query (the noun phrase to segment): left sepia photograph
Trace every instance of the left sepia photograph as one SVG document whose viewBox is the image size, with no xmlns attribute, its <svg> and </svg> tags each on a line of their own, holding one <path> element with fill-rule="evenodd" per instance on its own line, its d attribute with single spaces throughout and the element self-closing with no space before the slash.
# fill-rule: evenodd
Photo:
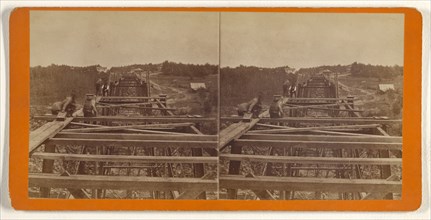
<svg viewBox="0 0 431 220">
<path fill-rule="evenodd" d="M 219 13 L 206 12 L 120 11 L 52 11 L 36 10 L 30 12 L 30 102 L 29 185 L 28 192 L 29 198 L 79 199 L 162 199 L 217 200 L 218 140 L 219 50 Z"/>
</svg>

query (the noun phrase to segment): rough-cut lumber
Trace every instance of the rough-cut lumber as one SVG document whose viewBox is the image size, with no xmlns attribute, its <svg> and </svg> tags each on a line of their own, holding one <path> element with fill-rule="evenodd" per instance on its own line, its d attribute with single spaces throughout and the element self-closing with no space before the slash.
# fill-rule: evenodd
<svg viewBox="0 0 431 220">
<path fill-rule="evenodd" d="M 365 195 L 362 199 L 363 200 L 382 200 L 386 199 L 388 193 L 376 192 L 372 193 L 369 193 Z M 396 175 L 392 175 L 385 180 L 387 181 L 399 181 L 399 179 Z"/>
<path fill-rule="evenodd" d="M 175 132 L 169 132 L 157 130 L 150 130 L 138 129 L 134 129 L 128 128 L 130 129 L 124 129 L 123 131 L 136 133 L 147 134 L 154 134 L 158 135 L 162 134 L 169 135 L 191 135 L 191 134 Z M 82 127 L 99 128 L 111 128 L 108 126 L 97 125 L 84 123 L 71 122 L 70 124 L 75 125 L 84 126 Z M 73 129 L 66 129 L 63 131 L 69 131 L 73 130 L 74 131 Z M 83 134 L 82 132 L 81 134 Z"/>
<path fill-rule="evenodd" d="M 53 137 L 71 122 L 73 118 L 68 118 L 64 121 L 56 121 L 50 122 L 50 126 L 45 127 L 45 126 L 42 127 L 43 131 L 41 132 L 36 130 L 35 132 L 31 132 L 30 134 L 29 153 L 30 155 L 43 143 L 48 139 L 52 137 Z"/>
<path fill-rule="evenodd" d="M 347 96 L 346 98 L 319 98 L 321 97 L 317 98 L 311 98 L 295 97 L 297 98 L 293 97 L 295 98 L 290 98 L 288 99 L 289 103 L 291 101 L 335 101 L 344 100 L 348 100 Z M 353 99 L 356 100 L 360 100 L 358 99 Z M 349 100 L 351 100 L 350 98 Z"/>
<path fill-rule="evenodd" d="M 308 131 L 315 130 L 324 130 L 351 129 L 349 128 L 354 129 L 371 128 L 375 128 L 381 126 L 380 124 L 368 124 L 364 125 L 347 125 L 333 126 L 329 126 L 309 127 L 292 128 L 274 129 L 258 130 L 248 131 L 251 133 L 274 133 L 272 134 L 279 133 L 298 132 Z"/>
<path fill-rule="evenodd" d="M 131 123 L 154 122 L 175 123 L 186 122 L 190 123 L 207 122 L 217 122 L 216 118 L 191 117 L 173 117 L 169 116 L 159 117 L 154 117 L 150 116 L 144 117 L 136 117 L 116 116 L 99 116 L 95 117 L 77 117 L 73 118 L 73 122 L 93 121 L 102 122 L 118 122 Z M 51 121 L 56 120 L 56 116 L 47 116 L 34 116 L 33 118 L 37 120 L 44 120 Z"/>
<path fill-rule="evenodd" d="M 144 130 L 153 129 L 162 129 L 160 130 L 169 129 L 173 129 L 181 127 L 188 127 L 194 124 L 192 123 L 170 123 L 168 124 L 154 124 L 138 125 L 118 126 L 105 126 L 101 127 L 85 128 L 70 129 L 66 129 L 63 131 L 78 132 L 90 132 L 111 131 L 117 131 L 127 129 L 146 129 Z"/>
<path fill-rule="evenodd" d="M 51 138 L 47 140 L 47 143 L 53 144 L 64 145 L 75 145 L 98 146 L 124 146 L 147 147 L 181 147 L 202 148 L 217 148 L 217 141 L 187 141 L 165 140 L 129 140 L 107 139 L 86 139 L 64 138 Z"/>
<path fill-rule="evenodd" d="M 138 134 L 116 133 L 85 133 L 63 132 L 59 132 L 54 138 L 67 138 L 90 139 L 109 139 L 132 140 L 180 140 L 187 141 L 185 140 L 196 141 L 217 141 L 218 139 L 217 135 L 176 135 L 154 134 Z"/>
<path fill-rule="evenodd" d="M 217 163 L 217 157 L 204 157 L 202 156 L 198 157 L 160 156 L 139 156 L 117 155 L 108 155 L 74 154 L 52 153 L 39 153 L 37 152 L 32 155 L 33 158 L 37 158 L 53 160 L 79 161 L 111 162 L 134 163 L 195 163 L 193 164 L 202 163 Z"/>
<path fill-rule="evenodd" d="M 236 154 L 238 155 L 230 154 L 221 154 L 220 159 L 243 161 L 267 162 L 278 163 L 290 163 L 313 164 L 340 164 L 347 165 L 351 164 L 370 165 L 401 165 L 402 160 L 398 158 L 359 158 L 321 157 L 311 157 L 289 156 L 277 156 L 255 155 L 244 155 Z M 313 169 L 319 169 L 317 166 Z"/>
<path fill-rule="evenodd" d="M 183 191 L 191 189 L 198 191 L 217 191 L 217 180 L 208 180 L 193 178 L 174 178 L 152 177 L 119 176 L 109 176 L 83 175 L 65 176 L 38 174 L 29 174 L 29 186 L 44 186 L 54 188 L 64 188 L 87 189 L 111 189 L 132 190 L 155 191 L 159 191 L 176 190 Z"/>
<path fill-rule="evenodd" d="M 327 141 L 350 142 L 381 142 L 398 143 L 402 143 L 402 137 L 398 137 L 394 136 L 390 137 L 380 136 L 352 136 L 318 135 L 297 135 L 275 134 L 259 134 L 247 133 L 242 135 L 240 139 L 261 140 L 289 140 L 312 141 Z"/>
<path fill-rule="evenodd" d="M 351 149 L 355 148 L 374 149 L 400 150 L 401 150 L 403 144 L 399 143 L 373 142 L 347 142 L 325 141 L 310 141 L 294 140 L 290 141 L 284 140 L 283 141 L 277 140 L 256 140 L 236 139 L 233 143 L 233 145 L 240 146 L 268 147 L 293 147 L 291 146 L 300 147 L 313 147 L 336 148 L 340 148 Z"/>
<path fill-rule="evenodd" d="M 241 176 L 223 175 L 219 179 L 219 184 L 220 188 L 233 188 L 240 189 L 263 190 L 276 190 L 299 191 L 308 191 L 312 192 L 316 191 L 321 192 L 389 192 L 400 193 L 402 186 L 401 181 L 372 180 L 354 179 L 342 179 L 320 178 L 281 177 L 261 177 L 249 178 Z"/>
<path fill-rule="evenodd" d="M 397 124 L 402 123 L 402 120 L 394 119 L 390 119 L 368 118 L 370 117 L 364 118 L 351 117 L 345 118 L 339 118 L 317 117 L 285 117 L 283 118 L 263 118 L 259 120 L 259 123 L 287 123 L 291 122 L 302 123 L 314 123 L 312 124 L 320 123 L 343 124 Z M 238 122 L 243 119 L 240 117 L 221 117 L 221 121 L 227 121 Z"/>
<path fill-rule="evenodd" d="M 261 118 L 268 117 L 269 115 L 269 110 L 267 110 L 260 114 L 258 118 L 253 119 L 249 122 L 241 122 L 233 124 L 228 127 L 224 129 L 219 133 L 219 137 L 220 137 L 218 149 L 221 151 L 233 140 L 240 137 L 242 135 L 248 131 L 255 125 L 258 123 Z M 288 99 L 284 98 L 285 99 L 279 100 L 280 104 L 282 104 L 286 103 Z"/>
</svg>

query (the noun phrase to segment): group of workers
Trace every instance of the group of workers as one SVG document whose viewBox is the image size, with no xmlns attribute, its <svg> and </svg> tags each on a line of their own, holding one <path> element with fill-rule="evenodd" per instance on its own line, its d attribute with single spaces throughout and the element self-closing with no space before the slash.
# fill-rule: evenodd
<svg viewBox="0 0 431 220">
<path fill-rule="evenodd" d="M 112 82 L 108 81 L 105 81 L 105 82 L 100 78 L 95 82 L 96 94 L 98 96 L 113 96 L 117 95 L 117 88 L 119 84 L 119 81 Z"/>
<path fill-rule="evenodd" d="M 282 97 L 296 97 L 296 86 L 291 80 L 287 79 L 282 86 L 282 96 L 274 96 L 273 102 L 269 105 L 269 114 L 271 118 L 279 118 L 283 117 L 283 110 L 281 101 Z M 250 114 L 252 118 L 258 118 L 262 110 L 263 93 L 261 91 L 257 96 L 248 102 L 243 103 L 239 104 L 237 108 L 238 112 L 238 116 L 244 117 L 246 114 Z"/>
<path fill-rule="evenodd" d="M 51 109 L 51 113 L 54 115 L 58 115 L 60 113 L 65 113 L 65 117 L 73 117 L 80 116 L 89 117 L 93 117 L 97 116 L 96 101 L 96 96 L 92 94 L 87 94 L 85 99 L 84 104 L 81 109 L 79 106 L 76 102 L 76 94 L 73 90 L 72 93 L 68 96 L 62 101 L 56 102 L 52 105 Z"/>
</svg>

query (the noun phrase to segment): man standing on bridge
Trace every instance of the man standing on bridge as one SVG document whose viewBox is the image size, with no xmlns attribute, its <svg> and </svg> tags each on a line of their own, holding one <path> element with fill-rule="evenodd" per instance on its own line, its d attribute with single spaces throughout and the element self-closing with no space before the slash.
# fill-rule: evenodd
<svg viewBox="0 0 431 220">
<path fill-rule="evenodd" d="M 279 95 L 275 95 L 272 104 L 270 106 L 269 110 L 270 118 L 279 118 L 283 117 L 283 111 L 280 100 L 281 97 Z"/>
<path fill-rule="evenodd" d="M 263 92 L 259 92 L 258 96 L 254 98 L 248 102 L 239 104 L 238 107 L 238 116 L 244 116 L 245 113 L 249 114 L 253 114 L 252 115 L 253 118 L 257 118 L 259 115 L 262 109 Z"/>
</svg>

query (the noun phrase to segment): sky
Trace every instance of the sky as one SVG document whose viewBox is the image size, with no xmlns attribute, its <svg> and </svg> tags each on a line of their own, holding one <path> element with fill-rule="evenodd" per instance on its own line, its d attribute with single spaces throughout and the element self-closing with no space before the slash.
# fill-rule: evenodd
<svg viewBox="0 0 431 220">
<path fill-rule="evenodd" d="M 218 65 L 219 35 L 219 13 L 185 12 L 145 12 L 131 11 L 127 12 L 109 11 L 31 11 L 30 18 L 30 65 L 35 66 L 39 65 L 46 66 L 51 64 L 79 66 L 86 66 L 99 64 L 106 67 L 150 63 L 160 63 L 166 60 L 185 63 L 202 64 L 209 63 Z"/>
<path fill-rule="evenodd" d="M 403 65 L 404 19 L 403 14 L 325 13 L 265 13 L 223 12 L 220 16 L 220 40 L 219 36 L 219 13 L 209 12 L 145 12 L 131 11 L 127 12 L 109 11 L 32 11 L 30 15 L 30 66 L 46 66 L 51 64 L 79 66 L 100 65 L 106 67 L 148 63 L 160 63 L 166 60 L 177 62 L 199 64 L 219 64 L 219 40 L 221 67 L 228 66 L 250 65 L 262 67 L 271 67 L 288 66 L 296 68 L 310 67 L 322 65 L 350 64 L 356 62 L 384 65 Z"/>
<path fill-rule="evenodd" d="M 356 61 L 367 64 L 394 65 L 403 65 L 404 23 L 404 14 L 368 14 L 362 13 L 352 14 L 334 13 L 330 14 L 320 13 L 222 13 L 221 20 L 221 66 L 227 66 L 250 65 L 262 67 L 274 67 L 287 65 L 295 68 L 310 67 L 324 65 L 350 64 Z"/>
</svg>

